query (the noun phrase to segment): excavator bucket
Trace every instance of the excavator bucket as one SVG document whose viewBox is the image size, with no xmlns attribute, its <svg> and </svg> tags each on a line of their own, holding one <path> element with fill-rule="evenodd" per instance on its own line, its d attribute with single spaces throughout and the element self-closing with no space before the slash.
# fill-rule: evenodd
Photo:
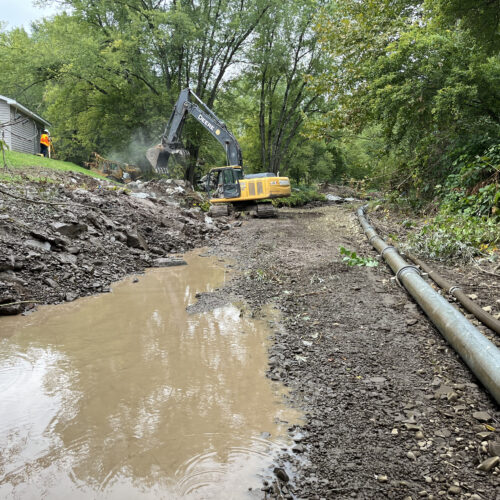
<svg viewBox="0 0 500 500">
<path fill-rule="evenodd" d="M 168 148 L 165 148 L 162 144 L 158 144 L 158 145 L 147 150 L 146 157 L 152 166 L 155 172 L 162 174 L 168 175 L 168 162 L 171 152 Z"/>
<path fill-rule="evenodd" d="M 160 143 L 156 146 L 147 150 L 146 157 L 157 173 L 165 175 L 169 175 L 168 166 L 168 162 L 171 155 L 185 159 L 189 154 L 187 150 L 179 148 L 171 148 Z"/>
</svg>

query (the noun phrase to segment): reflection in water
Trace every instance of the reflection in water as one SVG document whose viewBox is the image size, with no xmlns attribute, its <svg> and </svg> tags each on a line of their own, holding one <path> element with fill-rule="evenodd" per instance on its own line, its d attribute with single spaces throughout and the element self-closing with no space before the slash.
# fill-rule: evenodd
<svg viewBox="0 0 500 500">
<path fill-rule="evenodd" d="M 229 305 L 204 314 L 188 315 L 185 308 L 194 302 L 196 293 L 211 290 L 224 282 L 224 269 L 210 259 L 190 256 L 188 266 L 150 271 L 135 284 L 128 280 L 115 286 L 112 294 L 82 299 L 70 304 L 46 307 L 31 316 L 19 318 L 0 318 L 0 365 L 0 496 L 67 498 L 143 498 L 244 498 L 247 488 L 261 486 L 255 474 L 271 460 L 272 452 L 284 444 L 278 439 L 286 430 L 277 422 L 295 420 L 299 417 L 279 403 L 279 398 L 264 375 L 267 364 L 265 342 L 268 331 L 264 322 L 241 317 L 239 307 Z M 261 432 L 271 432 L 271 440 L 260 439 Z"/>
</svg>

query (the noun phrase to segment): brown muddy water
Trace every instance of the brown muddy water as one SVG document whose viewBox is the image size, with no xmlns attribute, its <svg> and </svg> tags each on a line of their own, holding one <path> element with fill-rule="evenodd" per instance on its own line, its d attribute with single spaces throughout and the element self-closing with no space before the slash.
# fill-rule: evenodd
<svg viewBox="0 0 500 500">
<path fill-rule="evenodd" d="M 199 314 L 188 314 L 185 307 L 196 302 L 195 293 L 211 291 L 222 284 L 227 276 L 226 268 L 212 258 L 188 255 L 188 266 L 150 270 L 135 283 L 130 278 L 114 286 L 112 293 L 78 300 L 72 303 L 44 307 L 30 316 L 0 318 L 0 498 L 173 498 L 248 498 L 256 494 L 262 482 L 258 474 L 272 463 L 273 456 L 286 444 L 286 428 L 299 419 L 299 415 L 284 405 L 282 388 L 266 379 L 268 323 L 270 317 L 256 320 L 241 312 L 241 306 L 232 304 Z"/>
</svg>

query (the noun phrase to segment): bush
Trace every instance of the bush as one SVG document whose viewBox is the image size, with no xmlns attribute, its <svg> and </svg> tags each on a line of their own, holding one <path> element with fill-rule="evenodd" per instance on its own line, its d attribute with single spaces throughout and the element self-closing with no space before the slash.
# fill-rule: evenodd
<svg viewBox="0 0 500 500">
<path fill-rule="evenodd" d="M 498 228 L 498 222 L 492 217 L 484 217 L 472 216 L 463 214 L 440 214 L 430 223 L 425 225 L 421 230 L 410 235 L 404 247 L 426 257 L 434 258 L 440 260 L 453 259 L 469 261 L 476 255 L 491 255 L 498 252 L 497 246 L 500 242 L 500 232 Z"/>
<path fill-rule="evenodd" d="M 294 188 L 293 186 L 291 196 L 285 198 L 281 198 L 273 199 L 272 202 L 275 207 L 297 207 L 306 205 L 308 203 L 315 201 L 326 201 L 325 195 L 319 193 L 316 187 L 306 186 L 299 186 Z"/>
</svg>

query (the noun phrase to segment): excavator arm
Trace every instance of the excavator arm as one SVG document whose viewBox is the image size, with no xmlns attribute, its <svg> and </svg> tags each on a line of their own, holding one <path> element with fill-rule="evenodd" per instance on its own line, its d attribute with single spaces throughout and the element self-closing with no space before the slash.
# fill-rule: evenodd
<svg viewBox="0 0 500 500">
<path fill-rule="evenodd" d="M 146 156 L 156 172 L 168 175 L 168 162 L 171 154 L 187 155 L 187 151 L 183 147 L 181 137 L 183 127 L 188 113 L 192 116 L 221 144 L 226 152 L 227 161 L 228 165 L 242 166 L 242 153 L 238 142 L 226 126 L 190 89 L 182 90 L 171 114 L 160 144 L 148 150 Z"/>
</svg>

